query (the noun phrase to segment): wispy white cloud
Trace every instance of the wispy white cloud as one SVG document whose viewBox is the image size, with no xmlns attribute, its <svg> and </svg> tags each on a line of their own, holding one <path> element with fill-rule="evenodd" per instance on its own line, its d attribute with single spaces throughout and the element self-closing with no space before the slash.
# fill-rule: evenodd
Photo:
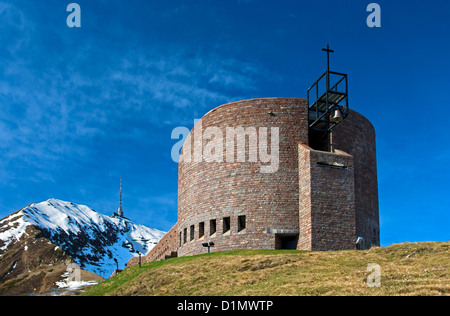
<svg viewBox="0 0 450 316">
<path fill-rule="evenodd" d="M 92 144 L 101 140 L 108 142 L 119 137 L 123 140 L 144 138 L 151 133 L 152 127 L 169 125 L 170 129 L 181 124 L 191 124 L 194 118 L 200 117 L 210 109 L 221 104 L 242 98 L 255 89 L 262 70 L 255 65 L 232 56 L 223 56 L 220 49 L 202 50 L 193 54 L 189 47 L 167 48 L 162 47 L 148 48 L 135 48 L 134 42 L 124 43 L 125 48 L 116 51 L 103 42 L 93 46 L 94 40 L 89 38 L 84 39 L 86 44 L 74 50 L 73 46 L 63 47 L 58 53 L 50 52 L 50 56 L 59 56 L 52 62 L 45 58 L 47 50 L 52 48 L 41 42 L 39 36 L 33 36 L 39 27 L 30 15 L 9 3 L 0 2 L 0 18 L 3 18 L 0 43 L 8 42 L 10 33 L 21 35 L 0 50 L 5 57 L 0 60 L 3 75 L 0 79 L 0 100 L 3 110 L 0 116 L 0 151 L 5 162 L 0 167 L 5 181 L 13 180 L 18 173 L 5 171 L 20 163 L 34 170 L 34 175 L 45 178 L 50 166 L 57 168 L 59 160 L 87 157 Z M 53 31 L 53 36 L 65 43 L 69 42 L 64 31 Z M 106 56 L 101 61 L 98 56 Z"/>
</svg>

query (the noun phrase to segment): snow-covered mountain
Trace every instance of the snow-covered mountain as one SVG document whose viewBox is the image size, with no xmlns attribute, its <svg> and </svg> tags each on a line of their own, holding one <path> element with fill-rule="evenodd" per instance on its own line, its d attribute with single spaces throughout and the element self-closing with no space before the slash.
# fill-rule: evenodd
<svg viewBox="0 0 450 316">
<path fill-rule="evenodd" d="M 106 278 L 110 276 L 117 266 L 114 258 L 118 261 L 119 269 L 123 269 L 131 257 L 136 256 L 136 250 L 144 255 L 148 253 L 163 236 L 165 232 L 132 223 L 129 219 L 118 217 L 112 217 L 100 214 L 86 206 L 54 199 L 50 199 L 44 202 L 32 204 L 16 212 L 0 221 L 0 260 L 9 247 L 27 236 L 27 228 L 31 226 L 40 231 L 39 237 L 44 237 L 63 251 L 85 270 L 95 273 Z"/>
</svg>

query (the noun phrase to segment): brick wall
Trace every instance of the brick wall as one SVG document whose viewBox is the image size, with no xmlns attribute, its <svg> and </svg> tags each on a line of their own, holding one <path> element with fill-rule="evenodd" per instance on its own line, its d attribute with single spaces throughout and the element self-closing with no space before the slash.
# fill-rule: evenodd
<svg viewBox="0 0 450 316">
<path fill-rule="evenodd" d="M 208 252 L 201 244 L 214 241 L 215 246 L 212 251 L 244 249 L 275 249 L 284 243 L 279 237 L 299 235 L 297 249 L 324 250 L 355 249 L 355 238 L 361 235 L 366 241 L 366 247 L 379 244 L 378 196 L 376 166 L 375 133 L 369 121 L 361 115 L 353 111 L 347 119 L 333 130 L 330 138 L 332 153 L 313 150 L 308 147 L 308 119 L 307 100 L 294 98 L 266 98 L 241 101 L 223 105 L 207 113 L 191 133 L 183 148 L 182 158 L 189 152 L 192 159 L 199 158 L 195 153 L 196 146 L 206 147 L 213 138 L 198 137 L 209 127 L 214 127 L 226 137 L 226 129 L 230 127 L 279 128 L 279 168 L 277 173 L 261 173 L 261 167 L 264 163 L 250 161 L 249 151 L 252 147 L 248 141 L 243 148 L 234 147 L 235 153 L 246 153 L 246 162 L 228 162 L 226 149 L 229 141 L 224 142 L 222 157 L 223 162 L 181 161 L 179 165 L 178 212 L 178 222 L 148 256 L 147 261 L 160 259 L 170 250 L 176 249 L 179 256 L 193 255 Z M 245 229 L 239 229 L 239 219 L 245 215 Z M 215 221 L 216 232 L 211 234 L 211 220 Z M 224 233 L 224 226 L 230 229 Z"/>
<path fill-rule="evenodd" d="M 331 136 L 332 148 L 342 150 L 348 153 L 354 157 L 355 189 L 356 231 L 356 236 L 365 238 L 365 248 L 380 245 L 379 208 L 378 199 L 377 166 L 376 155 L 376 142 L 375 131 L 371 123 L 364 116 L 352 110 L 349 117 L 342 123 L 335 128 Z"/>
<path fill-rule="evenodd" d="M 299 226 L 300 234 L 298 244 L 298 250 L 312 250 L 312 221 L 311 210 L 312 206 L 311 199 L 311 162 L 310 160 L 311 148 L 304 144 L 298 144 L 299 182 Z"/>
<path fill-rule="evenodd" d="M 355 205 L 354 182 L 354 168 L 353 157 L 341 151 L 334 153 L 313 150 L 304 144 L 299 144 L 299 169 L 302 176 L 300 183 L 300 197 L 306 203 L 300 203 L 299 215 L 301 236 L 299 243 L 299 249 L 321 251 L 351 249 L 355 249 Z"/>
<path fill-rule="evenodd" d="M 240 101 L 224 105 L 206 114 L 202 120 L 202 130 L 213 125 L 225 133 L 227 127 L 254 127 L 258 129 L 262 127 L 279 127 L 280 149 L 279 153 L 280 161 L 278 172 L 271 174 L 260 173 L 262 162 L 226 162 L 226 152 L 223 155 L 225 163 L 179 163 L 179 226 L 178 233 L 189 235 L 185 244 L 183 236 L 179 252 L 181 256 L 207 252 L 202 246 L 202 242 L 211 241 L 215 243 L 214 251 L 240 249 L 273 249 L 275 245 L 274 229 L 294 230 L 298 231 L 298 169 L 297 142 L 307 142 L 308 137 L 306 100 L 291 98 L 269 98 Z M 237 221 L 239 216 L 246 216 L 246 229 L 238 233 Z M 230 216 L 231 228 L 228 233 L 223 234 L 223 219 Z M 217 232 L 210 237 L 210 220 L 216 220 Z M 199 239 L 199 223 L 205 223 L 205 236 Z M 190 228 L 194 226 L 194 240 L 190 240 Z M 192 150 L 194 151 L 195 136 L 192 136 Z M 244 151 L 249 152 L 249 144 L 247 143 Z"/>
<path fill-rule="evenodd" d="M 177 229 L 178 225 L 176 223 L 171 229 L 158 243 L 147 255 L 141 257 L 141 262 L 144 263 L 157 261 L 164 260 L 167 256 L 171 256 L 177 252 L 177 240 L 176 242 L 177 234 Z M 138 264 L 139 260 L 139 257 L 133 257 L 128 261 L 127 266 L 128 267 Z"/>
</svg>

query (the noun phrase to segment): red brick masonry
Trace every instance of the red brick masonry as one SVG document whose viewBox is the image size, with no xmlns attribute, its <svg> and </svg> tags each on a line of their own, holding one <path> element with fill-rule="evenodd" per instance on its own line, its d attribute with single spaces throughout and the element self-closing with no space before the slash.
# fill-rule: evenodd
<svg viewBox="0 0 450 316">
<path fill-rule="evenodd" d="M 210 111 L 201 119 L 201 132 L 210 127 L 217 127 L 224 135 L 223 162 L 179 162 L 178 222 L 153 250 L 148 254 L 146 261 L 161 260 L 175 251 L 180 256 L 200 254 L 207 251 L 201 243 L 214 242 L 215 246 L 212 251 L 244 249 L 269 249 L 290 248 L 325 251 L 356 248 L 356 237 L 364 237 L 363 249 L 379 245 L 379 227 L 375 132 L 370 122 L 357 112 L 351 111 L 350 116 L 333 130 L 330 137 L 330 152 L 315 150 L 309 147 L 309 134 L 307 100 L 295 98 L 266 98 L 240 101 L 223 105 Z M 269 164 L 250 161 L 250 136 L 245 145 L 246 162 L 228 162 L 226 149 L 231 141 L 225 137 L 227 128 L 235 128 L 240 126 L 249 132 L 254 127 L 257 131 L 268 128 L 268 154 L 271 147 L 271 128 L 279 128 L 279 162 L 278 171 L 274 173 L 261 173 L 261 167 Z M 195 157 L 195 147 L 200 144 L 205 148 L 212 139 L 196 137 L 200 124 L 191 133 L 191 156 Z M 235 155 L 243 151 L 234 144 Z M 188 147 L 186 143 L 181 156 Z M 137 263 L 134 258 L 130 264 Z"/>
</svg>

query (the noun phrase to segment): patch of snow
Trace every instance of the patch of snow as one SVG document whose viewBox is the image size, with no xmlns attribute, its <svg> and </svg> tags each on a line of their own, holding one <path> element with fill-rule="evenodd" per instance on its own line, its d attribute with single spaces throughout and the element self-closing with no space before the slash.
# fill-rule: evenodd
<svg viewBox="0 0 450 316">
<path fill-rule="evenodd" d="M 0 247 L 0 251 L 5 251 L 11 243 L 14 243 L 15 241 L 19 241 L 25 232 L 26 227 L 30 225 L 30 224 L 25 221 L 24 221 L 23 217 L 17 217 L 18 214 L 15 214 L 2 221 L 2 223 L 6 222 L 9 219 L 15 219 L 15 220 L 8 223 L 8 225 L 10 228 L 0 234 L 0 240 L 4 242 L 4 243 L 3 247 Z"/>
<path fill-rule="evenodd" d="M 117 267 L 114 259 L 118 260 L 119 269 L 123 269 L 128 261 L 138 251 L 145 256 L 165 234 L 165 232 L 132 223 L 129 219 L 108 216 L 98 213 L 86 206 L 54 199 L 43 202 L 32 204 L 16 213 L 2 220 L 0 224 L 8 222 L 8 229 L 0 234 L 0 240 L 5 244 L 0 248 L 0 252 L 6 250 L 9 245 L 22 237 L 27 226 L 33 225 L 49 232 L 50 244 L 56 244 L 55 251 L 60 248 L 65 251 L 70 250 L 73 246 L 72 242 L 77 242 L 79 235 L 84 234 L 84 244 L 76 246 L 76 255 L 80 258 L 86 258 L 82 265 L 83 269 L 108 278 Z"/>
<path fill-rule="evenodd" d="M 8 272 L 6 275 L 6 276 L 13 272 L 13 271 L 17 266 L 17 261 L 15 262 L 14 263 L 12 267 Z"/>
<path fill-rule="evenodd" d="M 73 290 L 78 289 L 82 287 L 95 285 L 99 283 L 98 282 L 92 281 L 71 281 L 67 282 L 67 280 L 63 280 L 55 283 L 60 289 L 66 289 Z"/>
<path fill-rule="evenodd" d="M 58 288 L 63 289 L 71 290 L 75 290 L 86 286 L 90 286 L 98 284 L 98 282 L 94 281 L 77 280 L 72 277 L 71 277 L 69 272 L 65 272 L 62 276 L 64 279 L 55 283 Z"/>
</svg>

